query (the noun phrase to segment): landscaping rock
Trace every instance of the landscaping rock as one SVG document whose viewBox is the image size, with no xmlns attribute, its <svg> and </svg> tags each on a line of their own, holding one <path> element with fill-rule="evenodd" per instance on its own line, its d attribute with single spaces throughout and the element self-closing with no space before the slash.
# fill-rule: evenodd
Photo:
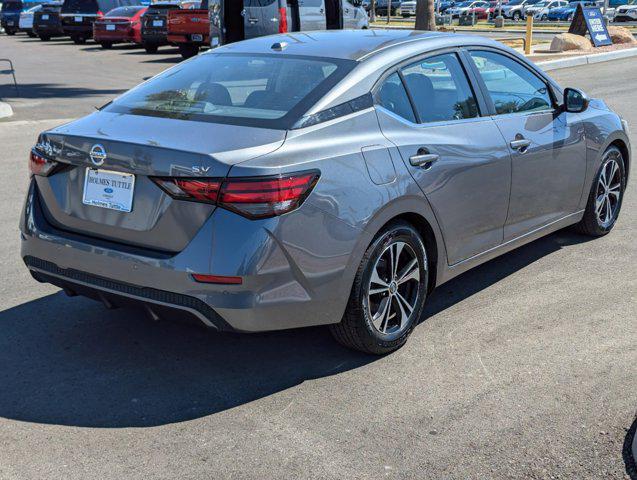
<svg viewBox="0 0 637 480">
<path fill-rule="evenodd" d="M 573 50 L 592 50 L 592 45 L 590 40 L 583 36 L 567 33 L 561 33 L 554 37 L 551 43 L 550 50 L 555 52 L 559 52 Z"/>
<path fill-rule="evenodd" d="M 633 35 L 630 30 L 624 27 L 618 26 L 609 26 L 608 30 L 612 40 L 613 44 L 624 44 L 637 43 Z"/>
</svg>

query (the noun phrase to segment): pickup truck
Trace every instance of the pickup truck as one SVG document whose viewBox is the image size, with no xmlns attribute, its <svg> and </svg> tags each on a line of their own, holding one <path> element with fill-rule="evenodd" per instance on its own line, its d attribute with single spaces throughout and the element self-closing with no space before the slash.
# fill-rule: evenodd
<svg viewBox="0 0 637 480">
<path fill-rule="evenodd" d="M 181 54 L 184 59 L 197 55 L 202 46 L 209 46 L 210 30 L 210 26 L 208 12 L 208 0 L 203 0 L 198 7 L 190 9 L 184 9 L 182 4 L 182 9 L 168 11 L 168 30 L 167 41 L 171 44 L 177 45 Z"/>
</svg>

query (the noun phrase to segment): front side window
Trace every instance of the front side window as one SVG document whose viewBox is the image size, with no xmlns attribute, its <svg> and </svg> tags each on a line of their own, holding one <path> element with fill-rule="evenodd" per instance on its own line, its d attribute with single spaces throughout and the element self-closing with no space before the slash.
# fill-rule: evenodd
<svg viewBox="0 0 637 480">
<path fill-rule="evenodd" d="M 17 12 L 21 11 L 22 7 L 22 3 L 18 2 L 5 2 L 0 4 L 1 6 L 1 11 L 6 12 Z"/>
<path fill-rule="evenodd" d="M 387 78 L 377 93 L 377 102 L 383 107 L 401 117 L 414 123 L 416 122 L 413 110 L 410 103 L 409 98 L 400 77 L 397 72 Z"/>
<path fill-rule="evenodd" d="M 516 61 L 504 55 L 487 51 L 470 51 L 471 55 L 494 105 L 497 114 L 503 114 L 552 110 L 552 100 L 546 83 L 536 75 Z"/>
<path fill-rule="evenodd" d="M 233 54 L 207 53 L 170 69 L 120 97 L 103 110 L 123 113 L 200 121 L 217 122 L 259 127 L 284 129 L 290 126 L 347 73 L 355 66 L 357 62 L 328 58 L 249 54 Z"/>
<path fill-rule="evenodd" d="M 479 115 L 475 97 L 456 54 L 450 53 L 428 58 L 402 69 L 402 73 L 408 90 L 411 95 L 421 123 L 457 120 L 477 117 Z"/>
</svg>

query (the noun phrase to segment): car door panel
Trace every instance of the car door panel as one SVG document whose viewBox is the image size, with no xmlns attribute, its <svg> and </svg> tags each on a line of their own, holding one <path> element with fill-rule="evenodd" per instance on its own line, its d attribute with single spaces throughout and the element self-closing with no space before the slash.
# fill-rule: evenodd
<svg viewBox="0 0 637 480">
<path fill-rule="evenodd" d="M 448 263 L 453 265 L 501 244 L 503 240 L 503 229 L 507 214 L 510 189 L 511 163 L 509 152 L 496 125 L 489 116 L 480 116 L 479 108 L 484 106 L 480 97 L 476 97 L 470 85 L 464 68 L 455 52 L 442 52 L 408 64 L 386 78 L 376 95 L 379 124 L 384 135 L 396 145 L 407 168 L 431 204 L 444 236 Z"/>
<path fill-rule="evenodd" d="M 552 97 L 552 90 L 546 81 L 511 57 L 499 52 L 475 49 L 469 52 L 478 81 L 486 97 L 491 103 L 492 117 L 509 149 L 512 164 L 511 196 L 506 224 L 504 228 L 504 240 L 507 241 L 534 230 L 576 211 L 582 191 L 586 170 L 586 150 L 582 126 L 577 114 L 563 112 Z"/>
<path fill-rule="evenodd" d="M 583 129 L 576 114 L 557 114 L 553 111 L 524 115 L 497 116 L 493 118 L 506 142 L 510 142 L 518 137 L 523 137 L 531 142 L 528 148 L 524 153 L 511 149 L 512 170 L 511 183 L 511 196 L 508 216 L 504 231 L 504 237 L 506 241 L 517 237 L 576 211 L 581 195 L 586 169 L 586 153 L 583 138 Z"/>
<path fill-rule="evenodd" d="M 415 125 L 401 119 L 380 107 L 378 111 L 380 126 L 385 136 L 397 145 L 403 161 L 429 201 L 443 233 L 448 257 L 448 263 L 452 265 L 501 244 L 503 240 L 503 226 L 506 220 L 510 189 L 511 163 L 509 154 L 495 123 L 489 118 L 480 118 L 443 124 Z M 409 158 L 418 154 L 423 147 L 431 153 L 439 156 L 438 160 L 428 168 L 412 166 Z"/>
<path fill-rule="evenodd" d="M 300 20 L 300 31 L 325 30 L 326 28 L 326 21 L 324 0 L 298 0 Z"/>
</svg>

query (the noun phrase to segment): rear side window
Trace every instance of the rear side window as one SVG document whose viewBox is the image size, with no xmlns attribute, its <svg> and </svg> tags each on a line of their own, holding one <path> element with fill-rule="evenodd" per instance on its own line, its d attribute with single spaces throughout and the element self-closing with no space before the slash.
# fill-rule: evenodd
<svg viewBox="0 0 637 480">
<path fill-rule="evenodd" d="M 408 96 L 401 79 L 397 72 L 387 78 L 382 85 L 377 94 L 377 103 L 386 109 L 405 119 L 415 123 L 416 119 Z"/>
<path fill-rule="evenodd" d="M 295 56 L 208 53 L 172 68 L 116 100 L 104 110 L 116 112 L 190 120 L 215 122 L 283 129 L 289 128 L 320 98 L 355 66 L 356 62 L 338 59 Z"/>
<path fill-rule="evenodd" d="M 470 51 L 471 55 L 484 82 L 495 108 L 497 114 L 503 114 L 540 111 L 552 109 L 552 101 L 547 84 L 532 72 L 516 61 L 504 55 L 487 51 Z"/>
<path fill-rule="evenodd" d="M 476 100 L 465 73 L 455 53 L 450 53 L 428 58 L 402 69 L 402 73 L 407 87 L 412 98 L 421 123 L 457 120 L 477 117 L 479 114 Z"/>
</svg>

